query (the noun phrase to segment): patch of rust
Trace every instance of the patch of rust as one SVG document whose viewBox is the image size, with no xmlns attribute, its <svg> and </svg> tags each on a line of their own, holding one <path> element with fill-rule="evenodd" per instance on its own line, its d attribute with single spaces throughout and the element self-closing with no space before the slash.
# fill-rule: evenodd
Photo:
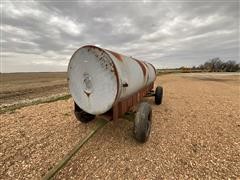
<svg viewBox="0 0 240 180">
<path fill-rule="evenodd" d="M 108 50 L 107 51 L 109 52 L 114 56 L 120 61 L 123 61 L 123 59 L 121 55 L 115 52 Z"/>
<path fill-rule="evenodd" d="M 100 63 L 104 69 L 108 70 L 113 71 L 113 63 L 107 59 L 109 58 L 104 55 L 103 55 L 99 58 L 100 62 Z"/>
<path fill-rule="evenodd" d="M 115 100 L 116 101 L 119 94 L 119 85 L 120 87 L 119 82 L 120 84 L 119 79 L 119 77 L 116 66 L 115 65 L 112 61 L 113 60 L 109 61 L 107 60 L 112 58 L 106 53 L 105 53 L 103 49 L 93 46 L 88 46 L 90 50 L 91 48 L 92 50 L 94 54 L 94 55 L 98 57 L 101 65 L 102 67 L 108 69 L 112 72 L 113 72 L 116 77 L 117 83 L 117 94 Z M 123 59 L 122 55 L 119 54 L 115 52 L 108 50 L 104 49 L 110 53 L 120 61 L 123 61 Z M 87 95 L 89 94 L 85 92 Z"/>
</svg>

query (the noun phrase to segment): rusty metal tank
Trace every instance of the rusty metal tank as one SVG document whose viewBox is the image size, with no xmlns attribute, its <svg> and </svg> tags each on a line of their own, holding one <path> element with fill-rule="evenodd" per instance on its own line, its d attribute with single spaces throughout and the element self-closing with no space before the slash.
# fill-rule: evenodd
<svg viewBox="0 0 240 180">
<path fill-rule="evenodd" d="M 154 82 L 156 78 L 156 70 L 152 64 L 129 57 L 120 54 L 109 50 L 90 45 L 79 48 L 72 56 L 68 66 L 68 80 L 70 93 L 78 106 L 85 111 L 94 115 L 99 115 L 104 113 L 111 109 L 115 103 L 130 96 L 145 87 Z"/>
</svg>

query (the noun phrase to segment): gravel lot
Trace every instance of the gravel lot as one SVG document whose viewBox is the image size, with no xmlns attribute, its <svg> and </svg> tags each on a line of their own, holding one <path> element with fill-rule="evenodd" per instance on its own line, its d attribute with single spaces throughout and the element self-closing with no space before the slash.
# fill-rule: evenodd
<svg viewBox="0 0 240 180">
<path fill-rule="evenodd" d="M 137 143 L 132 136 L 133 122 L 121 119 L 115 122 L 110 122 L 89 141 L 53 179 L 149 179 L 176 178 L 181 179 L 192 178 L 235 179 L 240 178 L 240 82 L 239 75 L 223 76 L 213 76 L 193 74 L 171 74 L 157 77 L 156 84 L 162 85 L 164 89 L 164 97 L 163 104 L 159 106 L 154 105 L 152 97 L 146 100 L 153 105 L 153 120 L 151 136 L 148 142 L 144 144 Z M 80 140 L 94 127 L 97 123 L 82 124 L 76 121 L 72 112 L 72 99 L 45 104 L 41 104 L 27 107 L 18 110 L 14 113 L 0 114 L 0 145 L 0 179 L 39 179 L 50 169 Z"/>
</svg>

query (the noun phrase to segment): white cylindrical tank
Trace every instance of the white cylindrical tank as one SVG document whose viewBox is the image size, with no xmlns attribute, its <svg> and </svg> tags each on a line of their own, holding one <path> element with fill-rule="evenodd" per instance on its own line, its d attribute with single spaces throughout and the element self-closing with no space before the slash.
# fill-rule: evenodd
<svg viewBox="0 0 240 180">
<path fill-rule="evenodd" d="M 104 49 L 92 45 L 88 45 L 80 48 L 73 54 L 70 60 L 68 67 L 68 77 L 70 94 L 71 94 L 75 102 L 80 108 L 89 113 L 95 115 L 103 114 L 104 113 L 111 109 L 114 104 L 119 101 L 130 96 L 146 86 L 152 83 L 156 78 L 156 71 L 154 67 L 149 63 L 145 62 L 129 57 Z"/>
</svg>

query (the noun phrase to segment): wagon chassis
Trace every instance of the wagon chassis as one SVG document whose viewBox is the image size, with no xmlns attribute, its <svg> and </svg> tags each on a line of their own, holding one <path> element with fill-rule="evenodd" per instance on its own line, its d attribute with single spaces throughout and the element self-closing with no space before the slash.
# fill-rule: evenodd
<svg viewBox="0 0 240 180">
<path fill-rule="evenodd" d="M 162 87 L 158 86 L 155 91 L 152 90 L 155 84 L 151 83 L 150 85 L 143 88 L 139 91 L 128 97 L 118 102 L 107 112 L 97 117 L 99 119 L 98 124 L 86 137 L 73 147 L 73 149 L 66 154 L 57 164 L 44 175 L 43 180 L 49 180 L 67 164 L 67 163 L 79 150 L 98 130 L 105 126 L 108 122 L 112 120 L 116 120 L 120 117 L 124 117 L 127 118 L 126 113 L 133 112 L 129 114 L 135 113 L 134 126 L 134 135 L 136 139 L 140 142 L 146 142 L 149 136 L 151 128 L 151 123 L 152 113 L 151 106 L 145 102 L 140 103 L 144 97 L 155 96 L 155 102 L 157 105 L 161 104 L 163 92 Z M 84 114 L 88 116 L 89 120 L 95 119 L 95 116 L 87 113 L 82 110 L 77 106 L 74 101 L 74 112 L 77 119 L 82 122 L 90 122 L 88 121 L 83 121 L 82 116 L 80 115 Z M 134 110 L 137 104 L 139 104 L 138 110 Z"/>
<path fill-rule="evenodd" d="M 102 118 L 109 121 L 116 120 L 122 117 L 128 118 L 129 117 L 133 118 L 133 116 L 128 116 L 129 114 L 133 114 L 134 116 L 134 135 L 136 139 L 140 142 L 146 142 L 148 139 L 150 133 L 152 118 L 152 111 L 151 107 L 148 103 L 144 102 L 143 103 L 143 98 L 146 97 L 150 97 L 154 96 L 155 98 L 155 102 L 158 106 L 162 101 L 163 91 L 162 87 L 158 86 L 155 91 L 153 90 L 154 86 L 154 83 L 151 83 L 135 93 L 130 96 L 126 97 L 115 103 L 111 109 L 105 113 L 97 116 L 89 114 L 80 109 L 76 103 L 74 101 L 74 110 L 76 118 L 80 121 L 84 123 L 87 123 L 92 120 L 96 118 Z M 83 118 L 83 114 L 85 115 Z"/>
<path fill-rule="evenodd" d="M 125 98 L 120 101 L 116 103 L 110 111 L 110 118 L 111 116 L 113 120 L 117 120 L 119 117 L 123 116 L 126 112 L 133 111 L 134 111 L 133 107 L 135 107 L 145 96 L 151 92 L 154 86 L 154 85 L 152 82 L 150 85 L 143 88 L 137 92 L 130 96 Z"/>
</svg>

